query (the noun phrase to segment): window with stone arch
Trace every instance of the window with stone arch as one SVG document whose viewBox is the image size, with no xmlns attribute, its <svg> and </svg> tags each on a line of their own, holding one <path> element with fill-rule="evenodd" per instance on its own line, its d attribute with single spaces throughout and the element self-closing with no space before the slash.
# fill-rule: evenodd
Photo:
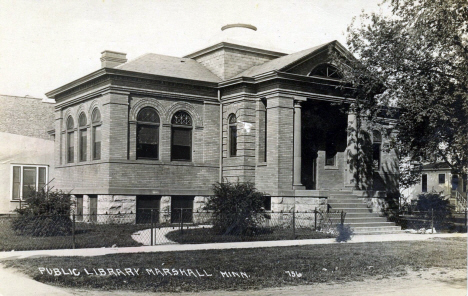
<svg viewBox="0 0 468 296">
<path fill-rule="evenodd" d="M 374 130 L 373 133 L 373 167 L 375 170 L 379 170 L 381 166 L 381 150 L 382 140 L 382 136 L 380 131 Z"/>
<path fill-rule="evenodd" d="M 145 107 L 140 110 L 137 116 L 137 134 L 136 155 L 137 159 L 159 159 L 159 136 L 160 120 L 159 116 L 157 112 L 154 108 L 150 107 Z"/>
<path fill-rule="evenodd" d="M 92 130 L 92 156 L 93 160 L 97 160 L 101 159 L 101 143 L 102 139 L 101 132 L 101 116 L 100 112 L 98 108 L 94 108 L 92 112 L 91 118 Z"/>
<path fill-rule="evenodd" d="M 88 134 L 87 127 L 87 119 L 86 115 L 82 112 L 79 116 L 78 122 L 79 126 L 79 161 L 86 161 L 87 159 L 87 132 Z"/>
<path fill-rule="evenodd" d="M 171 122 L 171 160 L 180 161 L 192 161 L 192 119 L 190 115 L 185 111 L 177 111 L 173 116 Z"/>
<path fill-rule="evenodd" d="M 73 163 L 74 161 L 74 121 L 71 115 L 67 118 L 66 125 L 66 155 L 67 163 Z"/>
<path fill-rule="evenodd" d="M 310 72 L 309 76 L 319 76 L 324 77 L 337 79 L 341 79 L 343 77 L 340 73 L 337 68 L 329 64 L 321 64 L 317 66 Z"/>
<path fill-rule="evenodd" d="M 229 156 L 236 156 L 237 154 L 237 119 L 235 114 L 230 114 L 228 118 L 228 123 L 229 125 L 228 130 L 229 136 L 228 134 L 229 144 L 228 143 L 229 150 Z"/>
</svg>

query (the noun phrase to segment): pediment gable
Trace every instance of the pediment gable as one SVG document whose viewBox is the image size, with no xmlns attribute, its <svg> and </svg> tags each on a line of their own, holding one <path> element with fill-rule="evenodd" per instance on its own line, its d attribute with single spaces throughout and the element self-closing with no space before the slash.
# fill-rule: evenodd
<svg viewBox="0 0 468 296">
<path fill-rule="evenodd" d="M 320 76 L 330 78 L 339 79 L 340 74 L 336 70 L 334 64 L 335 56 L 339 56 L 348 60 L 352 60 L 355 59 L 350 52 L 345 49 L 341 44 L 336 41 L 334 41 L 319 50 L 315 51 L 299 60 L 283 68 L 282 71 L 283 72 L 306 76 Z"/>
</svg>

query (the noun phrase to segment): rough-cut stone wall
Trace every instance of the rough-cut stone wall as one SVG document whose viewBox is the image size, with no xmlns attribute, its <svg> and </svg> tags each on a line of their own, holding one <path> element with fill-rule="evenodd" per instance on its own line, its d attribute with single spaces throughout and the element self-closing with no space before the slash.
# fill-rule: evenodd
<svg viewBox="0 0 468 296">
<path fill-rule="evenodd" d="M 273 212 L 290 212 L 294 210 L 297 212 L 308 212 L 313 211 L 316 209 L 325 211 L 326 209 L 327 199 L 323 197 L 271 197 L 271 208 Z"/>
<path fill-rule="evenodd" d="M 160 215 L 159 220 L 160 218 L 160 223 L 170 223 L 171 221 L 171 213 L 170 215 L 171 209 L 171 196 L 162 196 L 160 202 Z"/>
</svg>

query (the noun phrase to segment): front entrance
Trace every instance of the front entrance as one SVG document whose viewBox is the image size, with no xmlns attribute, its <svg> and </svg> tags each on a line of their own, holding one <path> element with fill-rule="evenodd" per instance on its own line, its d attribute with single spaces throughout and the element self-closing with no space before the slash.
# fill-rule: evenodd
<svg viewBox="0 0 468 296">
<path fill-rule="evenodd" d="M 159 215 L 161 196 L 147 195 L 142 196 L 137 196 L 136 211 L 136 223 L 139 224 L 151 223 L 151 213 L 153 210 L 153 223 L 159 223 Z"/>
<path fill-rule="evenodd" d="M 302 103 L 302 114 L 301 118 L 302 136 L 302 150 L 301 181 L 307 190 L 315 190 L 322 186 L 330 186 L 330 183 L 318 185 L 318 176 L 320 171 L 321 180 L 336 178 L 335 172 L 338 167 L 337 153 L 346 151 L 347 143 L 347 132 L 348 116 L 344 111 L 342 106 L 335 105 L 329 102 L 308 100 Z M 322 152 L 324 159 L 319 159 L 319 151 L 323 151 Z M 340 182 L 336 179 L 336 184 L 344 184 L 344 178 Z"/>
<path fill-rule="evenodd" d="M 194 196 L 172 196 L 171 203 L 171 223 L 181 223 L 179 222 L 188 223 L 193 223 L 193 210 Z"/>
</svg>

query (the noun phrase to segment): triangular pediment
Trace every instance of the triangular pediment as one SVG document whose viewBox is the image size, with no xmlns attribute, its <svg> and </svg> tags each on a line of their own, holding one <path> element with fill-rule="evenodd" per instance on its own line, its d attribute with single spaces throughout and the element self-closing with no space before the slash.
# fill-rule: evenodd
<svg viewBox="0 0 468 296">
<path fill-rule="evenodd" d="M 334 66 L 336 58 L 337 57 L 343 58 L 347 60 L 353 60 L 355 59 L 349 51 L 338 42 L 334 41 L 302 58 L 282 69 L 280 71 L 294 74 L 308 76 L 322 76 L 322 77 L 338 79 L 340 74 L 336 72 L 336 68 Z"/>
</svg>

